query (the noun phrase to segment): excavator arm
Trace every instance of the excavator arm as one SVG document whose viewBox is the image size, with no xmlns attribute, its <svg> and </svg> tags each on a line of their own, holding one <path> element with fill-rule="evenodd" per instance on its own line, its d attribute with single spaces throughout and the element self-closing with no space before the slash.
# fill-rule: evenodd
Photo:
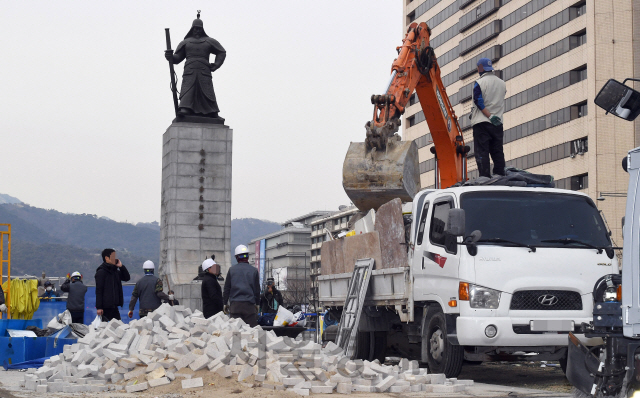
<svg viewBox="0 0 640 398">
<path fill-rule="evenodd" d="M 401 141 L 397 133 L 400 123 L 400 117 L 404 112 L 412 92 L 416 92 L 425 116 L 434 144 L 432 151 L 436 155 L 440 185 L 444 188 L 466 180 L 466 155 L 470 148 L 465 145 L 458 122 L 441 79 L 440 70 L 433 49 L 429 46 L 430 30 L 425 23 L 413 23 L 409 27 L 402 46 L 398 48 L 398 58 L 393 62 L 390 82 L 384 95 L 373 95 L 371 99 L 374 109 L 372 120 L 366 123 L 366 143 L 352 143 L 343 166 L 343 185 L 347 194 L 358 208 L 364 211 L 375 208 L 389 200 L 398 197 L 409 202 L 420 189 L 417 147 L 412 141 Z"/>
</svg>

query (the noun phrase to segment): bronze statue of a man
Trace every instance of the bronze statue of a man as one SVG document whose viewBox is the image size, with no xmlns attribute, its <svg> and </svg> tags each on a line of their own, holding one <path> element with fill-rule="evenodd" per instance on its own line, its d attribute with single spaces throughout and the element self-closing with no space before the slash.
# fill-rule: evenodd
<svg viewBox="0 0 640 398">
<path fill-rule="evenodd" d="M 182 116 L 191 115 L 218 118 L 219 109 L 216 99 L 212 82 L 212 72 L 218 69 L 224 62 L 226 55 L 225 51 L 218 41 L 207 36 L 203 28 L 203 23 L 198 13 L 198 18 L 193 21 L 192 28 L 176 48 L 175 53 L 170 50 L 165 51 L 165 58 L 174 64 L 178 64 L 186 58 L 182 79 L 178 114 Z M 209 60 L 210 54 L 215 54 L 215 61 L 211 64 Z"/>
</svg>

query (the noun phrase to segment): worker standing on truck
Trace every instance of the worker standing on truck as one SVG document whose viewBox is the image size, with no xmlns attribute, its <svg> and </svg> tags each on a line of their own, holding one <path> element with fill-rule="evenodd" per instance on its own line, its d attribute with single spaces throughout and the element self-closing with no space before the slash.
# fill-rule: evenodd
<svg viewBox="0 0 640 398">
<path fill-rule="evenodd" d="M 494 162 L 493 174 L 505 175 L 505 161 L 503 149 L 503 117 L 505 106 L 506 83 L 494 74 L 491 60 L 487 58 L 481 58 L 477 63 L 478 72 L 480 76 L 474 84 L 473 95 L 474 106 L 470 114 L 471 124 L 473 128 L 474 150 L 479 176 L 491 177 L 489 155 Z"/>
<path fill-rule="evenodd" d="M 225 313 L 229 313 L 232 318 L 240 318 L 251 327 L 257 326 L 257 317 L 260 294 L 259 274 L 256 268 L 250 265 L 248 261 L 248 249 L 245 245 L 240 245 L 235 248 L 235 256 L 238 263 L 230 268 L 225 281 L 223 300 Z"/>
<path fill-rule="evenodd" d="M 148 260 L 143 263 L 143 269 L 145 276 L 137 281 L 131 296 L 128 315 L 129 319 L 133 317 L 133 311 L 138 300 L 140 298 L 139 315 L 141 319 L 149 313 L 157 309 L 162 304 L 162 300 L 172 301 L 173 297 L 163 292 L 163 285 L 162 280 L 154 275 L 155 266 L 152 261 Z"/>
<path fill-rule="evenodd" d="M 70 312 L 72 319 L 72 323 L 84 323 L 85 301 L 85 295 L 87 291 L 87 287 L 82 283 L 82 276 L 80 272 L 76 271 L 71 274 L 61 286 L 61 290 L 68 293 L 66 308 Z"/>
<path fill-rule="evenodd" d="M 202 280 L 201 291 L 203 306 L 203 314 L 205 318 L 209 318 L 214 315 L 222 311 L 224 307 L 223 305 L 222 290 L 217 278 L 220 273 L 220 266 L 212 259 L 206 259 L 202 264 L 202 269 L 204 273 Z"/>
</svg>

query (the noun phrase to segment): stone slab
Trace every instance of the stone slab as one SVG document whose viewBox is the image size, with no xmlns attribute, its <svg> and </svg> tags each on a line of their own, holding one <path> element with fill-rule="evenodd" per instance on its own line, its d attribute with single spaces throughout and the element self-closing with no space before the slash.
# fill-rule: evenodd
<svg viewBox="0 0 640 398">
<path fill-rule="evenodd" d="M 327 241 L 322 244 L 321 251 L 321 275 L 327 275 L 337 274 L 345 272 L 343 248 L 345 239 L 338 239 L 331 241 Z"/>
<path fill-rule="evenodd" d="M 374 230 L 378 232 L 381 252 L 382 261 L 375 264 L 375 269 L 408 267 L 407 252 L 407 248 L 405 240 L 405 232 L 402 211 L 402 204 L 401 199 L 397 198 L 382 205 L 376 212 L 375 225 Z"/>
<path fill-rule="evenodd" d="M 382 257 L 380 245 L 380 239 L 377 231 L 372 232 L 345 238 L 343 253 L 344 259 L 344 268 L 343 272 L 348 273 L 353 272 L 357 259 L 368 258 L 372 258 L 375 260 L 374 269 L 378 269 L 378 265 L 382 263 Z"/>
<path fill-rule="evenodd" d="M 181 384 L 183 389 L 194 388 L 199 387 L 203 387 L 203 380 L 200 376 L 199 378 L 195 378 L 182 380 Z"/>
</svg>

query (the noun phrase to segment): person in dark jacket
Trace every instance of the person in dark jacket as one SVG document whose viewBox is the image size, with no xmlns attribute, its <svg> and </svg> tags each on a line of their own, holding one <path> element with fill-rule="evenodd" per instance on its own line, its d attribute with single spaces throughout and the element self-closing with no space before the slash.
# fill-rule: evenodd
<svg viewBox="0 0 640 398">
<path fill-rule="evenodd" d="M 278 308 L 283 305 L 283 299 L 282 295 L 280 291 L 276 289 L 275 284 L 273 278 L 267 278 L 267 284 L 266 289 L 262 295 L 260 299 L 260 309 L 261 313 L 277 313 Z"/>
<path fill-rule="evenodd" d="M 48 280 L 45 283 L 45 290 L 43 294 L 40 298 L 41 300 L 54 301 L 59 301 L 59 294 L 54 287 L 52 282 Z"/>
<path fill-rule="evenodd" d="M 72 323 L 84 323 L 85 301 L 85 295 L 88 288 L 83 284 L 81 273 L 76 271 L 61 285 L 61 290 L 64 292 L 68 292 L 66 307 L 70 312 L 72 319 Z"/>
<path fill-rule="evenodd" d="M 240 318 L 251 327 L 257 326 L 257 319 L 258 307 L 260 299 L 260 291 L 259 274 L 256 268 L 252 266 L 248 263 L 248 248 L 243 245 L 238 245 L 235 250 L 235 256 L 238 263 L 230 268 L 225 281 L 223 301 L 225 305 L 225 313 L 228 312 L 232 318 Z"/>
<path fill-rule="evenodd" d="M 124 303 L 122 283 L 130 280 L 130 275 L 127 269 L 117 257 L 114 249 L 104 249 L 102 252 L 103 263 L 97 268 L 95 276 L 96 290 L 96 303 L 97 315 L 101 316 L 103 321 L 107 322 L 112 319 L 121 319 L 118 307 L 122 307 Z"/>
<path fill-rule="evenodd" d="M 223 309 L 222 290 L 217 278 L 220 273 L 220 266 L 212 259 L 206 259 L 202 264 L 202 268 L 205 273 L 202 280 L 201 292 L 203 303 L 203 314 L 205 318 L 208 318 L 224 310 Z"/>
<path fill-rule="evenodd" d="M 155 266 L 153 262 L 148 260 L 143 263 L 143 268 L 145 276 L 136 282 L 129 305 L 128 317 L 133 318 L 133 311 L 139 298 L 140 300 L 139 315 L 142 319 L 149 313 L 155 310 L 162 304 L 162 300 L 171 301 L 173 297 L 163 292 L 163 284 L 162 280 L 154 275 Z"/>
</svg>

